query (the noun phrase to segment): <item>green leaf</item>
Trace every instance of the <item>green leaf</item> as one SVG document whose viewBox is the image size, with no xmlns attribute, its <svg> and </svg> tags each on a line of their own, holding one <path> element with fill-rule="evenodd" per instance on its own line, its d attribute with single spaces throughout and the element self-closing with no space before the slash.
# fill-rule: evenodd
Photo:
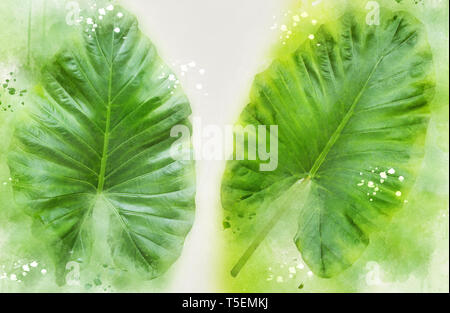
<svg viewBox="0 0 450 313">
<path fill-rule="evenodd" d="M 313 40 L 309 39 L 294 52 L 274 61 L 268 70 L 256 76 L 251 95 L 251 99 L 240 118 L 240 125 L 279 125 L 278 169 L 271 172 L 259 171 L 260 160 L 229 161 L 224 175 L 222 189 L 222 204 L 228 215 L 233 230 L 242 238 L 256 238 L 232 270 L 232 275 L 236 276 L 261 242 L 288 209 L 298 213 L 298 227 L 295 243 L 304 260 L 314 273 L 322 277 L 332 277 L 350 267 L 361 255 L 369 243 L 370 234 L 386 226 L 393 215 L 405 202 L 420 167 L 429 115 L 429 104 L 434 92 L 434 80 L 431 74 L 432 57 L 423 27 L 416 19 L 403 12 L 391 13 L 383 10 L 381 25 L 365 25 L 365 15 L 349 11 L 337 21 L 320 27 Z M 241 217 L 254 216 L 253 221 L 264 221 L 256 225 Z"/>
<path fill-rule="evenodd" d="M 85 263 L 100 262 L 99 255 L 124 270 L 142 272 L 150 279 L 161 275 L 179 257 L 186 237 L 192 226 L 194 216 L 195 178 L 193 161 L 182 161 L 172 158 L 171 148 L 175 141 L 189 147 L 191 143 L 170 136 L 173 125 L 190 125 L 188 119 L 191 112 L 189 103 L 181 88 L 174 87 L 175 81 L 170 70 L 159 57 L 153 44 L 140 32 L 136 19 L 118 7 L 115 12 L 109 12 L 94 31 L 88 30 L 53 59 L 42 71 L 41 83 L 36 87 L 33 106 L 18 123 L 9 156 L 9 162 L 16 199 L 36 221 L 40 221 L 53 237 L 60 270 L 70 259 Z"/>
</svg>

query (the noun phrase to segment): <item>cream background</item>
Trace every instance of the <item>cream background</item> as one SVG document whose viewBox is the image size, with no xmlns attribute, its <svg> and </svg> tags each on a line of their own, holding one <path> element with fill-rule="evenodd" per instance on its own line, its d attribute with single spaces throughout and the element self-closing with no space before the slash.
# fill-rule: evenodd
<svg viewBox="0 0 450 313">
<path fill-rule="evenodd" d="M 278 32 L 270 29 L 276 20 L 280 20 L 292 1 L 286 0 L 125 0 L 125 6 L 137 15 L 142 29 L 156 45 L 162 58 L 172 66 L 191 102 L 193 116 L 201 118 L 204 125 L 217 125 L 221 127 L 235 123 L 246 101 L 254 75 L 263 69 L 269 61 L 268 52 L 278 37 Z M 226 161 L 197 161 L 197 214 L 194 226 L 186 242 L 182 256 L 170 271 L 170 283 L 167 291 L 180 292 L 208 292 L 219 291 L 218 280 L 218 263 L 221 249 L 220 234 L 221 229 L 220 182 Z M 185 76 L 181 76 L 181 66 L 193 61 L 197 66 L 189 69 Z M 206 70 L 204 76 L 199 73 L 200 69 Z M 197 89 L 197 84 L 202 84 L 203 90 Z"/>
</svg>

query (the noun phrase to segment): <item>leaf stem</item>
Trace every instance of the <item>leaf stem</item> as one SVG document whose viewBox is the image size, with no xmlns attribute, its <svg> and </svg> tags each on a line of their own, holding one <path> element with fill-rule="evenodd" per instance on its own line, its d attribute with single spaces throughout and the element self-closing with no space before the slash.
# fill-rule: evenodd
<svg viewBox="0 0 450 313">
<path fill-rule="evenodd" d="M 106 168 L 108 156 L 109 141 L 110 131 L 111 118 L 112 94 L 113 67 L 114 53 L 114 45 L 115 35 L 114 31 L 110 33 L 112 33 L 111 46 L 111 54 L 109 62 L 108 61 L 109 67 L 108 90 L 106 121 L 103 148 L 99 178 L 97 190 L 98 194 L 102 193 L 104 188 L 105 180 Z"/>
<path fill-rule="evenodd" d="M 299 194 L 305 192 L 310 181 L 310 177 L 308 177 L 300 180 L 290 187 L 287 192 L 277 199 L 272 202 L 272 203 L 280 201 L 281 203 L 281 209 L 276 212 L 276 213 L 259 233 L 232 269 L 231 272 L 232 277 L 237 277 L 237 276 L 257 249 L 261 243 L 263 241 L 285 213 L 291 208 L 294 200 L 299 198 Z"/>
<path fill-rule="evenodd" d="M 332 148 L 338 140 L 354 113 L 356 107 L 367 88 L 371 79 L 384 58 L 383 55 L 377 62 L 372 69 L 367 78 L 364 84 L 358 94 L 355 98 L 352 104 L 335 131 L 327 143 L 327 144 L 319 156 L 316 160 L 310 172 L 310 177 L 314 178 L 319 169 L 325 161 L 328 154 Z"/>
</svg>

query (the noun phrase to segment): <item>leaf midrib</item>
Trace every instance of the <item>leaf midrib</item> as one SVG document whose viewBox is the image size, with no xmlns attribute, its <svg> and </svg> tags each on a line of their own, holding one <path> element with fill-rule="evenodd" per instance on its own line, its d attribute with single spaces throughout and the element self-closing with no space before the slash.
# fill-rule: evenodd
<svg viewBox="0 0 450 313">
<path fill-rule="evenodd" d="M 98 185 L 97 190 L 97 195 L 99 199 L 100 195 L 106 202 L 110 207 L 113 213 L 117 218 L 122 228 L 129 238 L 133 245 L 139 253 L 139 254 L 148 265 L 151 265 L 147 259 L 144 253 L 138 245 L 135 240 L 132 236 L 126 224 L 118 210 L 112 204 L 107 197 L 101 194 L 103 193 L 106 176 L 106 166 L 108 158 L 109 135 L 111 131 L 110 127 L 111 121 L 111 105 L 116 98 L 112 99 L 112 80 L 114 56 L 114 46 L 115 34 L 113 30 L 112 34 L 111 45 L 111 55 L 110 60 L 108 60 L 101 47 L 99 44 L 97 35 L 97 33 L 95 37 L 99 48 L 105 60 L 109 67 L 108 88 L 108 93 L 106 121 L 105 126 L 103 150 L 102 154 L 101 163 L 101 167 L 99 175 Z M 95 208 L 93 205 L 90 211 L 91 211 Z M 85 222 L 83 220 L 82 224 Z"/>
<path fill-rule="evenodd" d="M 363 86 L 355 98 L 352 104 L 337 128 L 316 160 L 307 177 L 297 181 L 284 193 L 277 199 L 279 199 L 288 194 L 291 189 L 298 185 L 302 187 L 315 177 L 322 164 L 323 164 L 328 154 L 341 135 L 348 122 L 353 115 L 356 106 L 359 101 L 366 90 L 368 84 L 379 65 L 384 59 L 385 55 L 382 55 L 373 67 L 366 80 Z M 289 205 L 284 205 L 269 221 L 259 234 L 255 238 L 247 249 L 231 270 L 231 276 L 236 277 L 252 255 L 271 230 L 278 222 L 284 214 L 289 209 Z M 321 234 L 322 218 L 322 212 L 319 211 L 319 231 Z M 322 244 L 320 253 L 323 254 L 323 247 Z"/>
<path fill-rule="evenodd" d="M 373 75 L 384 58 L 388 55 L 393 51 L 407 42 L 415 35 L 412 33 L 398 45 L 388 51 L 379 58 L 377 62 L 374 66 L 365 83 L 363 87 L 358 94 L 349 110 L 346 114 L 336 130 L 319 156 L 315 162 L 310 172 L 309 177 L 314 178 L 321 166 L 324 162 L 328 154 L 341 135 L 343 130 L 352 116 L 353 116 L 354 110 L 361 97 L 367 88 L 367 86 Z M 398 23 L 397 28 L 395 33 L 397 33 L 400 23 Z M 352 49 L 353 47 L 353 41 L 352 43 Z"/>
<path fill-rule="evenodd" d="M 366 90 L 369 83 L 373 75 L 376 71 L 378 67 L 383 60 L 386 55 L 382 55 L 373 67 L 364 84 L 357 96 L 355 98 L 352 104 L 333 134 L 316 160 L 313 166 L 310 171 L 309 176 L 313 179 L 322 165 L 325 161 L 327 156 L 333 147 L 340 137 L 344 129 L 353 115 L 356 106 L 359 102 L 362 96 Z"/>
<path fill-rule="evenodd" d="M 108 99 L 106 104 L 107 108 L 106 120 L 104 136 L 104 141 L 101 162 L 97 191 L 98 194 L 101 194 L 103 192 L 105 180 L 106 166 L 108 158 L 108 151 L 110 130 L 111 116 L 111 108 L 112 102 L 111 98 L 112 90 L 112 82 L 113 64 L 114 46 L 114 42 L 115 36 L 113 30 L 112 34 L 111 45 L 111 60 L 108 61 L 103 51 L 102 53 L 105 59 L 109 66 L 108 89 Z M 98 43 L 98 38 L 96 34 L 96 39 Z M 98 47 L 102 50 L 100 46 Z"/>
</svg>

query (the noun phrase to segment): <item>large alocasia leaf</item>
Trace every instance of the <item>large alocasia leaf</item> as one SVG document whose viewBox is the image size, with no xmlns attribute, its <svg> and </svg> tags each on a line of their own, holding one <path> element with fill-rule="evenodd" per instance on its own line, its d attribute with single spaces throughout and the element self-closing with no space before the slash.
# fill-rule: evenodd
<svg viewBox="0 0 450 313">
<path fill-rule="evenodd" d="M 84 262 L 92 261 L 91 255 L 105 254 L 116 266 L 125 270 L 147 273 L 147 277 L 153 278 L 164 272 L 180 255 L 185 238 L 192 226 L 195 206 L 194 164 L 190 161 L 179 161 L 172 158 L 171 147 L 175 140 L 170 134 L 173 125 L 189 125 L 188 118 L 191 112 L 187 98 L 175 84 L 174 76 L 158 56 L 154 46 L 140 31 L 135 17 L 119 9 L 108 13 L 95 30 L 84 31 L 80 39 L 57 55 L 42 71 L 41 83 L 36 89 L 33 105 L 20 121 L 13 139 L 9 160 L 16 200 L 57 239 L 55 245 L 60 265 L 64 268 L 65 262 L 75 259 Z M 107 247 L 106 251 L 97 251 Z"/>
<path fill-rule="evenodd" d="M 431 53 L 421 24 L 408 14 L 383 12 L 381 25 L 366 25 L 364 16 L 350 11 L 336 22 L 320 27 L 313 40 L 309 40 L 293 53 L 274 61 L 270 68 L 256 77 L 251 95 L 251 101 L 240 116 L 240 125 L 279 125 L 278 169 L 271 172 L 259 171 L 260 160 L 230 161 L 225 172 L 222 188 L 222 203 L 229 216 L 237 217 L 226 222 L 238 233 L 255 235 L 254 241 L 231 272 L 236 275 L 286 209 L 298 211 L 298 229 L 295 242 L 304 260 L 316 275 L 327 277 L 336 275 L 352 265 L 359 257 L 369 243 L 370 234 L 384 226 L 405 201 L 420 165 L 429 115 L 429 103 L 433 94 L 434 82 L 430 72 L 432 60 Z M 255 222 L 260 215 L 267 225 L 243 225 L 249 215 Z"/>
</svg>

